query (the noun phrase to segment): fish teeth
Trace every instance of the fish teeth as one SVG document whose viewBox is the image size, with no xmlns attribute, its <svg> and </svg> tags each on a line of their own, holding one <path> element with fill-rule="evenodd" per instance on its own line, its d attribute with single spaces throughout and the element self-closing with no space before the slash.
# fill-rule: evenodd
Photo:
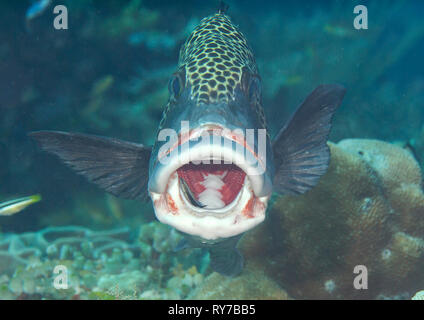
<svg viewBox="0 0 424 320">
<path fill-rule="evenodd" d="M 226 173 L 219 175 L 210 174 L 204 175 L 204 179 L 201 183 L 206 189 L 199 194 L 199 200 L 206 208 L 211 209 L 217 209 L 225 207 L 225 203 L 222 199 L 222 195 L 219 190 L 226 184 L 222 180 Z"/>
</svg>

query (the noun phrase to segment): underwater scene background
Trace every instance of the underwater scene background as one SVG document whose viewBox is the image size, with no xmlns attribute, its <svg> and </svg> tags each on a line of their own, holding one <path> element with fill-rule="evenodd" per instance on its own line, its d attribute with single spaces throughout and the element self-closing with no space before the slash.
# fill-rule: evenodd
<svg viewBox="0 0 424 320">
<path fill-rule="evenodd" d="M 424 199 L 421 170 L 424 163 L 424 1 L 377 1 L 229 1 L 228 15 L 244 34 L 252 47 L 262 80 L 263 104 L 272 137 L 308 93 L 321 83 L 339 83 L 347 87 L 346 95 L 334 118 L 329 142 L 332 157 L 329 169 L 316 188 L 301 196 L 273 196 L 266 221 L 243 237 L 239 247 L 245 256 L 246 268 L 240 276 L 230 279 L 210 271 L 208 253 L 200 248 L 172 252 L 182 236 L 173 229 L 156 221 L 151 203 L 119 199 L 104 192 L 67 168 L 55 157 L 40 151 L 27 134 L 36 130 L 54 130 L 89 133 L 152 145 L 168 94 L 168 81 L 176 67 L 180 46 L 201 19 L 218 11 L 218 1 L 116 0 L 46 0 L 46 7 L 31 15 L 28 10 L 40 1 L 0 1 L 0 202 L 39 193 L 43 200 L 13 215 L 0 215 L 0 299 L 386 299 L 409 299 L 418 291 L 424 289 Z M 53 7 L 60 3 L 68 8 L 69 26 L 68 30 L 54 30 L 53 25 Z M 368 30 L 355 30 L 353 8 L 359 3 L 368 7 Z M 353 286 L 356 265 L 366 265 L 368 272 L 368 290 L 356 290 Z M 69 271 L 69 289 L 54 289 L 56 265 L 65 265 Z"/>
</svg>

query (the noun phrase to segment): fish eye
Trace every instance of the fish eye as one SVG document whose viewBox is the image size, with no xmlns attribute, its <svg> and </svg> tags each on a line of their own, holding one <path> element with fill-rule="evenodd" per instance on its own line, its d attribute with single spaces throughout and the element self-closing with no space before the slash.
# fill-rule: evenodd
<svg viewBox="0 0 424 320">
<path fill-rule="evenodd" d="M 171 95 L 175 98 L 178 98 L 179 96 L 182 92 L 184 86 L 183 82 L 179 73 L 177 73 L 173 75 L 169 82 L 169 91 Z"/>
</svg>

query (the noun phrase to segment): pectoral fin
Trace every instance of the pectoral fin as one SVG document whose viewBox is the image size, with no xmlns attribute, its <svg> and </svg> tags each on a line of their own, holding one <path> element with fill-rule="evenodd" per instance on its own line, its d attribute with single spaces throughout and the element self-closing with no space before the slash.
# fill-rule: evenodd
<svg viewBox="0 0 424 320">
<path fill-rule="evenodd" d="M 276 192 L 288 194 L 300 194 L 307 191 L 317 184 L 318 180 L 327 170 L 330 158 L 330 153 L 327 145 L 327 141 L 331 126 L 331 121 L 334 113 L 341 103 L 345 93 L 345 88 L 339 85 L 334 84 L 318 86 L 296 110 L 291 119 L 286 125 L 277 135 L 273 142 L 273 150 L 275 162 L 276 174 L 274 180 L 274 187 Z"/>
<path fill-rule="evenodd" d="M 91 135 L 53 131 L 40 131 L 30 133 L 29 136 L 35 139 L 41 147 L 46 151 L 56 155 L 79 174 L 83 175 L 90 181 L 96 184 L 110 193 L 116 196 L 129 199 L 141 199 L 145 200 L 147 197 L 148 165 L 151 152 L 151 148 L 138 144 L 127 142 L 121 140 Z"/>
<path fill-rule="evenodd" d="M 210 265 L 213 270 L 223 275 L 228 276 L 236 276 L 240 274 L 243 269 L 244 263 L 244 259 L 243 257 L 236 247 L 237 244 L 241 236 L 237 236 L 232 238 L 227 239 L 210 247 L 209 246 L 210 260 Z"/>
<path fill-rule="evenodd" d="M 177 244 L 174 248 L 173 251 L 174 252 L 178 252 L 189 248 L 193 248 L 187 240 L 186 238 L 182 238 Z"/>
<path fill-rule="evenodd" d="M 230 238 L 222 239 L 217 242 L 202 241 L 200 238 L 186 235 L 177 245 L 173 252 L 175 252 L 189 248 L 205 248 L 209 251 L 210 257 L 210 267 L 215 271 L 226 276 L 237 276 L 242 271 L 244 263 L 243 257 L 236 247 L 242 235 L 238 235 Z"/>
</svg>

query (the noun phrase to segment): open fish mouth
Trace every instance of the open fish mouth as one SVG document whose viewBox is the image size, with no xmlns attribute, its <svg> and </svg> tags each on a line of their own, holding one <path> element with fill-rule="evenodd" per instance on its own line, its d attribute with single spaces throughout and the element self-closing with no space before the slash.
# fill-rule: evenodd
<svg viewBox="0 0 424 320">
<path fill-rule="evenodd" d="M 267 203 L 272 190 L 272 186 L 266 170 L 266 159 L 254 152 L 254 148 L 246 145 L 245 140 L 232 134 L 226 134 L 221 131 L 213 131 L 221 138 L 200 141 L 192 138 L 200 136 L 206 132 L 212 132 L 207 126 L 203 128 L 192 130 L 189 134 L 189 140 L 179 137 L 177 142 L 164 152 L 168 157 L 166 161 L 157 161 L 149 181 L 149 191 L 152 198 L 157 218 L 162 222 L 170 225 L 183 232 L 209 240 L 231 237 L 247 231 L 264 220 Z M 180 147 L 178 152 L 173 151 Z"/>
<path fill-rule="evenodd" d="M 235 165 L 222 163 L 218 164 L 196 164 L 190 163 L 181 167 L 177 170 L 180 186 L 180 191 L 182 191 L 182 197 L 186 200 L 188 204 L 201 209 L 208 210 L 215 210 L 222 209 L 233 203 L 238 196 L 245 182 L 246 173 Z"/>
</svg>

